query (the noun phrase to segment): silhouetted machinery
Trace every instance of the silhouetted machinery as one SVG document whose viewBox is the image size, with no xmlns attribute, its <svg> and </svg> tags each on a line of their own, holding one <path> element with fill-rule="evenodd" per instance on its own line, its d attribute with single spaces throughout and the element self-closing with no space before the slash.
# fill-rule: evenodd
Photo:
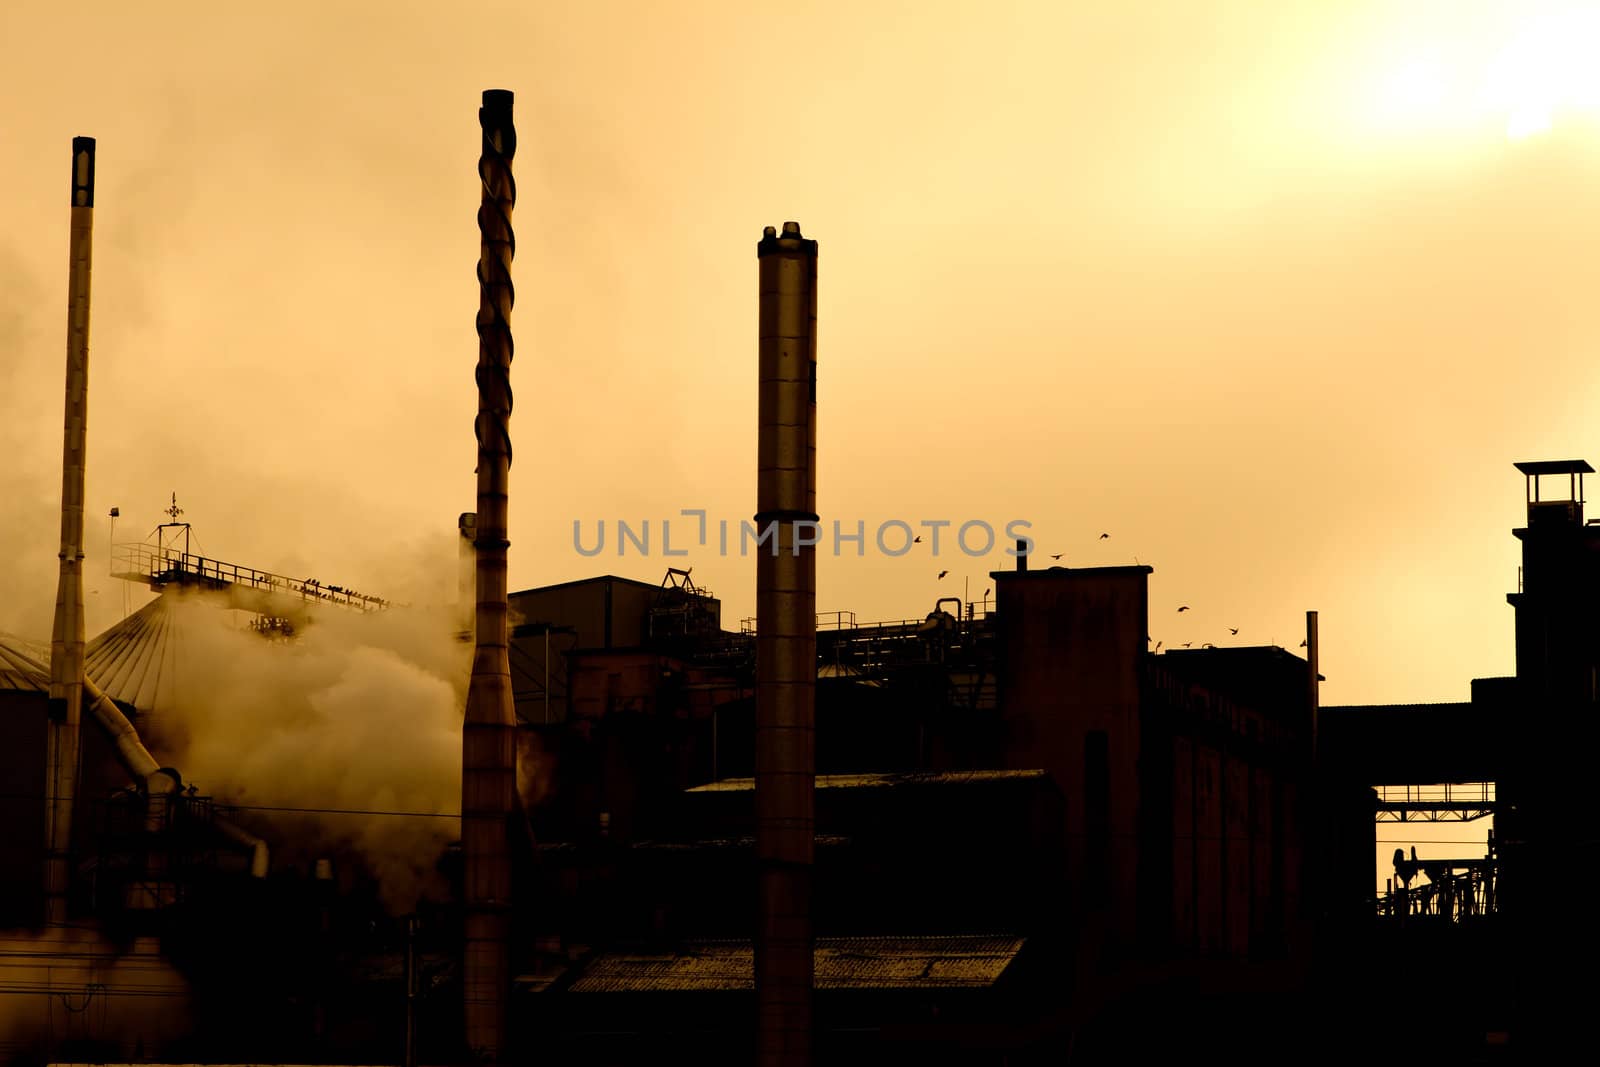
<svg viewBox="0 0 1600 1067">
<path fill-rule="evenodd" d="M 1404 849 L 1397 848 L 1393 855 L 1394 873 L 1390 892 L 1382 903 L 1382 910 L 1396 918 L 1424 916 L 1447 922 L 1459 922 L 1495 912 L 1496 864 L 1491 836 L 1490 856 L 1472 859 L 1419 859 L 1413 845 L 1408 858 Z M 1413 886 L 1420 873 L 1428 881 Z"/>
</svg>

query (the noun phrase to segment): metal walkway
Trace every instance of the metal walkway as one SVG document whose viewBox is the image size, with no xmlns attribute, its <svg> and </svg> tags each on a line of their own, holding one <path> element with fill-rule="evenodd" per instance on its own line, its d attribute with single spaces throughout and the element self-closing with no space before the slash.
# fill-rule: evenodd
<svg viewBox="0 0 1600 1067">
<path fill-rule="evenodd" d="M 1490 782 L 1426 785 L 1376 786 L 1377 799 L 1375 822 L 1466 822 L 1493 815 L 1496 809 L 1495 784 Z"/>
<path fill-rule="evenodd" d="M 229 587 L 250 590 L 276 597 L 287 597 L 307 604 L 326 603 L 365 611 L 378 610 L 391 606 L 386 600 L 334 585 L 324 585 L 316 579 L 298 579 L 144 543 L 116 545 L 112 561 L 112 576 L 141 583 L 158 590 L 173 584 L 188 585 L 220 589 Z"/>
</svg>

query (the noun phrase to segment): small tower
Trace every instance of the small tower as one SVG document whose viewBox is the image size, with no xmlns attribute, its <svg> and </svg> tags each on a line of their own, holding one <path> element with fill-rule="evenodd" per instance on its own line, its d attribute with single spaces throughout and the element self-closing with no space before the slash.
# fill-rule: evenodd
<svg viewBox="0 0 1600 1067">
<path fill-rule="evenodd" d="M 1594 471 L 1583 459 L 1515 463 L 1526 479 L 1527 526 L 1512 531 L 1522 543 L 1523 560 L 1517 592 L 1507 595 L 1516 612 L 1516 672 L 1523 698 L 1551 713 L 1577 705 L 1593 705 L 1600 694 L 1600 627 L 1596 626 L 1600 595 L 1600 526 L 1585 524 L 1582 476 Z"/>
</svg>

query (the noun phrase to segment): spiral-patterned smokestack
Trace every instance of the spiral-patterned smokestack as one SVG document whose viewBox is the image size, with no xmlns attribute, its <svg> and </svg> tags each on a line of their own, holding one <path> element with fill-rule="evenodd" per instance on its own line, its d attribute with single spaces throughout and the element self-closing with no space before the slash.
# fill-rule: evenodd
<svg viewBox="0 0 1600 1067">
<path fill-rule="evenodd" d="M 515 245 L 511 222 L 516 190 L 510 167 L 517 143 L 512 118 L 513 93 L 502 90 L 487 90 L 479 113 L 482 130 L 479 282 L 481 303 L 476 322 L 480 341 L 476 378 L 480 403 L 475 428 L 478 445 L 476 533 L 476 643 L 463 732 L 462 831 L 465 883 L 464 1007 L 466 1044 L 481 1060 L 499 1062 L 506 1043 L 506 1004 L 509 986 L 510 819 L 515 801 L 515 723 L 508 654 L 507 505 L 511 450 L 509 432 L 512 397 L 509 374 L 513 353 L 510 319 L 514 298 L 510 274 Z"/>
<path fill-rule="evenodd" d="M 812 1062 L 813 935 L 811 901 L 814 842 L 814 698 L 816 667 L 815 595 L 816 493 L 816 242 L 802 237 L 798 223 L 786 222 L 781 233 L 768 226 L 758 246 L 759 282 L 758 529 L 776 533 L 757 553 L 757 704 L 755 785 L 759 895 L 755 959 L 760 1065 L 795 1067 Z"/>
<path fill-rule="evenodd" d="M 93 138 L 77 137 L 72 141 L 71 205 L 64 439 L 58 591 L 53 624 L 47 730 L 45 900 L 45 918 L 48 925 L 63 925 L 67 919 L 72 815 L 79 768 L 85 648 L 82 579 L 90 297 L 96 145 Z"/>
</svg>

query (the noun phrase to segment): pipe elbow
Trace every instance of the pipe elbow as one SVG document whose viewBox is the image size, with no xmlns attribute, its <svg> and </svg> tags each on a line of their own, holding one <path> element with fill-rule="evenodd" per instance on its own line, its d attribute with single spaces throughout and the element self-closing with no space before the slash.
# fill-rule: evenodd
<svg viewBox="0 0 1600 1067">
<path fill-rule="evenodd" d="M 263 841 L 258 839 L 253 849 L 251 867 L 251 877 L 258 879 L 266 879 L 270 864 L 270 855 L 268 845 Z"/>
<path fill-rule="evenodd" d="M 251 851 L 250 873 L 253 878 L 262 879 L 266 878 L 270 867 L 270 850 L 265 841 L 229 820 L 219 817 L 214 820 L 215 827 L 227 836 Z"/>
</svg>

